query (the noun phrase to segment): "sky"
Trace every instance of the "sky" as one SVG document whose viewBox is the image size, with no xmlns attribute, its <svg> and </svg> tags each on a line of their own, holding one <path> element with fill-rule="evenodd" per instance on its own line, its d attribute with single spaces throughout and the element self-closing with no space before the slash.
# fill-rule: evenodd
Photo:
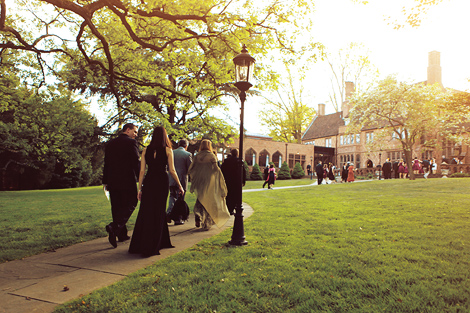
<svg viewBox="0 0 470 313">
<path fill-rule="evenodd" d="M 427 80 L 428 53 L 435 50 L 441 53 L 442 80 L 445 87 L 466 91 L 470 90 L 470 42 L 467 35 L 470 30 L 470 20 L 467 15 L 470 10 L 470 0 L 444 0 L 442 4 L 431 8 L 418 28 L 407 27 L 397 30 L 387 23 L 386 16 L 402 18 L 401 9 L 415 1 L 409 0 L 370 0 L 368 5 L 355 4 L 350 0 L 315 0 L 316 12 L 310 17 L 314 20 L 313 39 L 324 44 L 328 51 L 335 52 L 353 42 L 362 43 L 370 52 L 369 57 L 373 65 L 378 68 L 380 77 L 396 74 L 398 79 L 409 82 L 418 82 Z M 331 90 L 330 83 L 331 70 L 325 62 L 318 62 L 310 65 L 304 87 L 308 94 L 305 99 L 308 104 L 316 109 L 319 103 L 327 103 L 326 114 L 333 113 L 334 107 L 328 104 L 328 95 Z M 269 134 L 260 124 L 258 116 L 263 112 L 263 99 L 248 98 L 245 104 L 245 128 L 249 134 Z M 238 108 L 235 103 L 230 113 L 236 116 Z"/>
</svg>

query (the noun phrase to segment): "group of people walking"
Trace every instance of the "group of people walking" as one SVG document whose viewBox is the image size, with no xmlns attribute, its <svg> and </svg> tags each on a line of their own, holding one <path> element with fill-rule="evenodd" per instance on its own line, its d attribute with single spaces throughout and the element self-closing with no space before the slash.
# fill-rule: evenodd
<svg viewBox="0 0 470 313">
<path fill-rule="evenodd" d="M 392 171 L 395 178 L 403 179 L 408 177 L 410 170 L 415 174 L 423 174 L 426 179 L 430 173 L 436 174 L 437 170 L 437 164 L 434 158 L 427 160 L 420 160 L 415 156 L 412 162 L 411 168 L 409 168 L 406 162 L 402 159 L 393 163 L 392 163 L 388 157 L 382 167 L 384 179 L 392 179 Z"/>
<path fill-rule="evenodd" d="M 106 226 L 109 242 L 113 247 L 117 247 L 117 241 L 122 242 L 130 239 L 126 224 L 140 200 L 140 207 L 129 247 L 129 253 L 136 253 L 145 256 L 158 255 L 160 249 L 173 247 L 169 236 L 168 217 L 176 201 L 180 197 L 184 198 L 188 183 L 188 175 L 191 179 L 191 187 L 190 192 L 195 193 L 197 199 L 194 207 L 195 221 L 195 226 L 208 231 L 212 225 L 222 226 L 230 217 L 228 203 L 233 213 L 234 205 L 233 196 L 228 188 L 222 172 L 218 165 L 216 156 L 213 152 L 211 140 L 202 140 L 198 152 L 193 159 L 191 153 L 187 152 L 188 142 L 182 139 L 178 144 L 178 148 L 173 151 L 171 142 L 164 127 L 159 126 L 154 129 L 150 143 L 143 151 L 140 157 L 136 139 L 138 132 L 138 127 L 130 123 L 123 126 L 121 135 L 107 143 L 105 150 L 103 181 L 104 188 L 109 191 L 113 221 Z M 175 225 L 185 224 L 181 216 L 174 218 Z M 238 164 L 229 161 L 225 166 L 227 171 Z M 166 206 L 169 195 L 169 204 L 167 213 Z M 232 157 L 239 154 L 232 150 Z M 138 187 L 135 185 L 138 176 Z"/>
</svg>

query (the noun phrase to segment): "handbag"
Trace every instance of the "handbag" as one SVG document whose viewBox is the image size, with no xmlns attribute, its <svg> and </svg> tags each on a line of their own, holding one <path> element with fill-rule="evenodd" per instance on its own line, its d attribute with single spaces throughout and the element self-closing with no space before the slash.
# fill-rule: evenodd
<svg viewBox="0 0 470 313">
<path fill-rule="evenodd" d="M 188 220 L 189 212 L 189 207 L 185 201 L 184 200 L 182 195 L 179 195 L 176 201 L 175 202 L 170 214 L 169 213 L 169 218 L 173 220 L 177 220 L 181 218 L 182 221 L 186 221 Z"/>
</svg>

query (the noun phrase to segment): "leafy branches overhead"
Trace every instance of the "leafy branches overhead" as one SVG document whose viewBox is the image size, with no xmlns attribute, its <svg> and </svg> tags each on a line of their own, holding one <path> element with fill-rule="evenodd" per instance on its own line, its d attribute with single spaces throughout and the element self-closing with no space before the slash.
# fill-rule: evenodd
<svg viewBox="0 0 470 313">
<path fill-rule="evenodd" d="M 116 120 L 121 121 L 130 116 L 149 117 L 155 112 L 172 126 L 170 133 L 178 137 L 189 133 L 190 128 L 211 129 L 218 121 L 209 118 L 211 110 L 225 105 L 221 96 L 226 94 L 233 75 L 232 58 L 239 53 L 241 43 L 245 43 L 252 55 L 259 56 L 256 75 L 261 84 L 275 77 L 269 67 L 269 62 L 263 63 L 261 57 L 268 51 L 275 49 L 288 52 L 303 52 L 306 48 L 296 46 L 296 39 L 308 25 L 296 25 L 299 16 L 310 12 L 313 5 L 302 0 L 288 1 L 272 0 L 259 2 L 224 0 L 220 1 L 212 0 L 147 0 L 137 1 L 115 0 L 16 0 L 17 8 L 23 8 L 21 12 L 11 12 L 5 1 L 1 0 L 0 27 L 0 50 L 13 49 L 25 51 L 41 56 L 50 54 L 54 56 L 54 62 L 49 58 L 40 59 L 39 63 L 66 83 L 70 89 L 106 97 L 112 96 L 120 113 Z M 138 112 L 139 103 L 149 103 L 148 112 Z"/>
<path fill-rule="evenodd" d="M 303 78 L 295 80 L 287 67 L 288 77 L 287 85 L 280 85 L 281 92 L 279 89 L 274 91 L 276 96 L 269 97 L 264 97 L 267 109 L 260 113 L 260 118 L 262 125 L 265 125 L 270 131 L 270 135 L 276 140 L 287 142 L 301 143 L 302 134 L 305 130 L 313 118 L 316 112 L 314 108 L 307 106 L 302 97 L 304 90 L 302 86 Z"/>
</svg>

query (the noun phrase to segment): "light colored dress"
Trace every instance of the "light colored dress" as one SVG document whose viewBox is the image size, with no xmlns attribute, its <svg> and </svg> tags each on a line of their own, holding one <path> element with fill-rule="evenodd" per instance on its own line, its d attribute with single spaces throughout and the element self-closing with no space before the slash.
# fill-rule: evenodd
<svg viewBox="0 0 470 313">
<path fill-rule="evenodd" d="M 220 227 L 224 225 L 230 216 L 226 204 L 227 189 L 223 175 L 217 163 L 216 155 L 207 150 L 202 150 L 193 159 L 193 161 L 188 171 L 191 181 L 190 193 L 196 193 L 197 201 L 194 207 L 195 220 L 199 220 L 203 229 L 208 229 L 214 224 Z"/>
</svg>

